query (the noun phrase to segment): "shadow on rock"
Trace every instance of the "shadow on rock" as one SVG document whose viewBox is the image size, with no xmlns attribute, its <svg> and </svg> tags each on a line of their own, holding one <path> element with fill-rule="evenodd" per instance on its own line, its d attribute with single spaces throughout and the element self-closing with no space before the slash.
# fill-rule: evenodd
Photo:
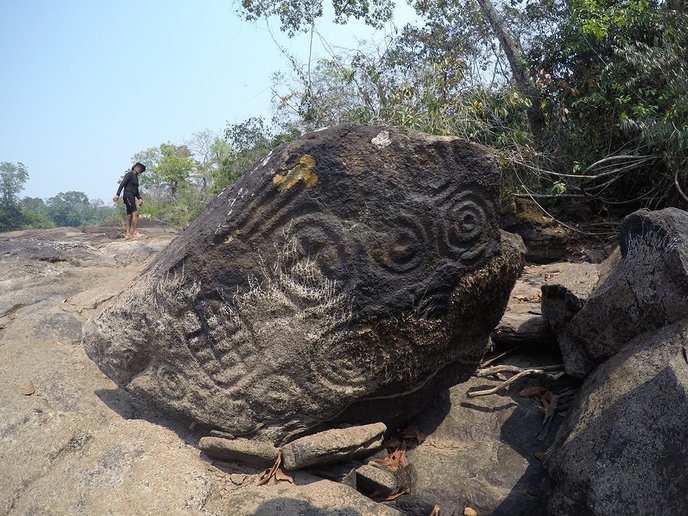
<svg viewBox="0 0 688 516">
<path fill-rule="evenodd" d="M 184 418 L 169 416 L 146 404 L 133 396 L 122 388 L 114 389 L 98 389 L 94 392 L 102 402 L 125 419 L 138 419 L 167 428 L 175 433 L 188 444 L 196 446 L 200 437 L 206 433 L 202 427 L 194 427 L 192 430 L 192 421 Z"/>
<path fill-rule="evenodd" d="M 365 513 L 350 507 L 344 507 L 336 509 L 325 509 L 317 506 L 308 501 L 288 498 L 278 498 L 264 502 L 259 506 L 254 514 L 257 516 L 272 516 L 280 514 L 289 515 L 287 514 L 311 516 L 365 516 Z"/>
<path fill-rule="evenodd" d="M 546 451 L 553 439 L 561 420 L 559 416 L 554 417 L 546 435 L 541 440 L 537 438 L 543 422 L 544 412 L 538 401 L 520 396 L 521 389 L 531 386 L 547 386 L 541 379 L 525 378 L 515 383 L 507 393 L 469 398 L 467 392 L 493 387 L 497 384 L 487 379 L 473 377 L 466 382 L 453 387 L 418 419 L 418 425 L 427 438 L 425 442 L 409 452 L 409 459 L 418 472 L 418 483 L 413 493 L 433 504 L 438 504 L 443 512 L 460 514 L 467 506 L 482 514 L 542 514 L 541 488 L 543 469 L 535 453 Z"/>
</svg>

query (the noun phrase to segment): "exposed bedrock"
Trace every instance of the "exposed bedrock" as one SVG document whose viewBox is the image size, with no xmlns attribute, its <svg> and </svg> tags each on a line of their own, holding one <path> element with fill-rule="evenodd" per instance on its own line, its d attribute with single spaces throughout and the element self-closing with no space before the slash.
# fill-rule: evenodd
<svg viewBox="0 0 688 516">
<path fill-rule="evenodd" d="M 490 332 L 500 319 L 513 284 L 522 268 L 524 250 L 520 239 L 498 230 L 499 174 L 481 148 L 456 138 L 430 136 L 396 128 L 343 126 L 319 131 L 277 148 L 222 194 L 141 273 L 132 286 L 96 315 L 84 328 L 83 343 L 88 355 L 119 385 L 159 406 L 238 435 L 249 435 L 279 443 L 338 420 L 353 423 L 384 422 L 391 427 L 412 416 L 437 392 L 466 379 L 476 367 L 485 350 Z"/>
</svg>

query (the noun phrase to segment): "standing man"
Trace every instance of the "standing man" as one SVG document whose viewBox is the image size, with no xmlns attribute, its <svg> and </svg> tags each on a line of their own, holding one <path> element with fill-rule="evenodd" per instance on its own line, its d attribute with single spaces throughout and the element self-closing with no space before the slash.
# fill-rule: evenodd
<svg viewBox="0 0 688 516">
<path fill-rule="evenodd" d="M 137 199 L 142 206 L 143 202 L 140 196 L 139 189 L 139 181 L 138 176 L 147 169 L 142 163 L 136 162 L 132 167 L 131 171 L 127 172 L 120 184 L 116 194 L 113 198 L 113 202 L 117 202 L 120 197 L 120 193 L 124 190 L 123 198 L 126 208 L 127 218 L 125 238 L 128 239 L 132 237 L 136 238 L 140 236 L 138 232 L 138 214 Z"/>
</svg>

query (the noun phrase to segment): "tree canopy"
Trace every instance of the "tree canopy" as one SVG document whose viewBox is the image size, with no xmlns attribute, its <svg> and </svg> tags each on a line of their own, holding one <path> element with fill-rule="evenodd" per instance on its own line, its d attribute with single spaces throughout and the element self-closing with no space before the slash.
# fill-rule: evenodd
<svg viewBox="0 0 688 516">
<path fill-rule="evenodd" d="M 643 206 L 685 205 L 688 176 L 688 101 L 685 92 L 688 56 L 688 17 L 678 0 L 457 0 L 412 0 L 421 22 L 408 25 L 378 48 L 342 52 L 327 59 L 301 65 L 295 58 L 293 75 L 280 74 L 275 82 L 278 122 L 284 133 L 298 132 L 336 123 L 389 123 L 435 133 L 460 135 L 490 147 L 503 171 L 505 191 L 539 200 L 576 199 L 604 211 L 622 213 Z M 324 14 L 322 1 L 296 5 L 286 0 L 242 3 L 247 18 L 278 14 L 285 32 L 317 30 L 315 21 Z M 351 17 L 366 19 L 361 13 L 378 13 L 370 23 L 377 26 L 391 15 L 391 3 L 351 0 L 343 10 L 337 1 L 331 2 L 340 23 Z"/>
</svg>

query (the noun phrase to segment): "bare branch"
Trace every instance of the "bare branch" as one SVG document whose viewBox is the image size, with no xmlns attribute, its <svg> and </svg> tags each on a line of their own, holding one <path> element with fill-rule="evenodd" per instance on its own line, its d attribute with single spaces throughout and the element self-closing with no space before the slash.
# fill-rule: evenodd
<svg viewBox="0 0 688 516">
<path fill-rule="evenodd" d="M 567 373 L 563 372 L 552 374 L 542 369 L 527 369 L 513 376 L 507 380 L 496 386 L 494 388 L 478 391 L 467 392 L 467 396 L 471 398 L 495 394 L 503 390 L 520 379 L 529 376 L 542 376 L 551 381 L 556 381 L 563 377 Z"/>
</svg>

